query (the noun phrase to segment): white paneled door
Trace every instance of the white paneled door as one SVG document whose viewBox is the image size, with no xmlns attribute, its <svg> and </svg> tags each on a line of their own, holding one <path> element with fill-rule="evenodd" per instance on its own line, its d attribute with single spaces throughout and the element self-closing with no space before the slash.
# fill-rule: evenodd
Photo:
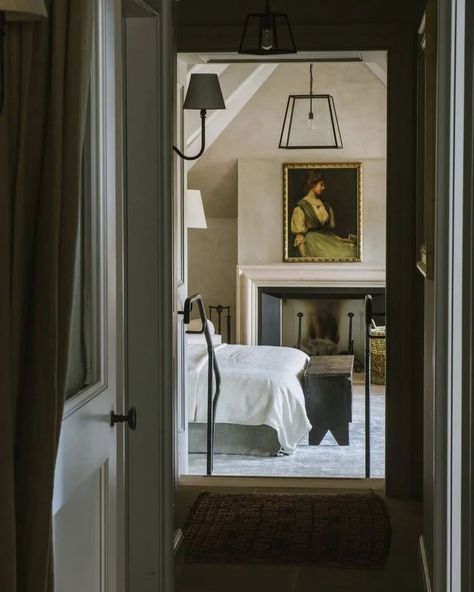
<svg viewBox="0 0 474 592">
<path fill-rule="evenodd" d="M 56 592 L 169 592 L 173 582 L 174 424 L 173 408 L 175 404 L 173 371 L 176 355 L 173 265 L 172 124 L 170 119 L 173 91 L 171 68 L 171 0 L 97 0 L 89 111 L 83 163 L 83 195 L 77 257 L 69 380 L 55 479 L 53 518 Z M 136 408 L 136 431 L 123 422 L 111 425 L 112 411 L 124 419 Z"/>
<path fill-rule="evenodd" d="M 53 515 L 54 556 L 56 592 L 90 592 L 121 591 L 124 578 L 121 572 L 124 545 L 123 446 L 125 428 L 121 425 L 111 427 L 111 411 L 123 412 L 123 378 L 122 289 L 121 235 L 119 174 L 117 108 L 120 98 L 117 81 L 116 50 L 120 32 L 120 3 L 113 0 L 98 0 L 96 4 L 88 122 L 83 161 L 83 179 L 81 221 L 77 251 L 73 330 L 71 339 L 69 385 L 62 427 L 55 479 Z"/>
</svg>

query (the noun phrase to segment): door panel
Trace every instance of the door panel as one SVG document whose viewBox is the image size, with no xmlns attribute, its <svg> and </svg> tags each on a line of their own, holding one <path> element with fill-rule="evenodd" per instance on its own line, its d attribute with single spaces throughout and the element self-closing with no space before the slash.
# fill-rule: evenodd
<svg viewBox="0 0 474 592">
<path fill-rule="evenodd" d="M 77 315 L 73 327 L 73 339 L 80 331 L 82 340 L 90 344 L 85 370 L 86 379 L 71 381 L 80 391 L 69 390 L 65 407 L 55 475 L 53 509 L 53 534 L 56 592 L 96 592 L 122 590 L 123 575 L 118 555 L 123 546 L 124 528 L 122 498 L 121 452 L 124 428 L 110 426 L 111 410 L 122 411 L 123 387 L 122 372 L 117 362 L 121 355 L 123 335 L 120 307 L 122 296 L 120 225 L 116 200 L 120 194 L 117 184 L 118 161 L 116 157 L 117 144 L 116 107 L 120 98 L 116 91 L 117 86 L 115 60 L 119 3 L 115 0 L 98 0 L 94 26 L 94 47 L 91 68 L 90 103 L 90 120 L 86 132 L 87 139 L 84 151 L 83 181 L 82 238 L 78 244 L 78 258 L 83 261 L 83 270 L 76 275 L 77 293 L 84 296 L 76 301 L 77 307 L 85 310 Z M 70 350 L 78 351 L 77 340 Z"/>
<path fill-rule="evenodd" d="M 71 592 L 99 592 L 104 589 L 103 585 L 106 580 L 105 571 L 106 567 L 104 559 L 107 555 L 106 538 L 107 518 L 106 514 L 107 502 L 105 493 L 107 482 L 109 478 L 107 463 L 104 463 L 101 467 L 94 471 L 74 492 L 71 498 L 60 508 L 55 517 L 55 540 L 56 546 L 55 561 L 62 568 L 57 572 L 56 589 Z M 74 539 L 69 535 L 74 531 Z"/>
</svg>

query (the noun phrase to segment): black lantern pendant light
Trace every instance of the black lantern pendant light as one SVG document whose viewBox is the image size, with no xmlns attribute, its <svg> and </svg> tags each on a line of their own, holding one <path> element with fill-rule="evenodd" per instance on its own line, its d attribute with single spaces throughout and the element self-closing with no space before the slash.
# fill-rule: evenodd
<svg viewBox="0 0 474 592">
<path fill-rule="evenodd" d="M 289 54 L 297 52 L 296 46 L 287 15 L 280 13 L 272 13 L 270 9 L 270 1 L 266 0 L 265 13 L 249 14 L 247 17 L 244 28 L 239 49 L 239 54 L 264 55 Z"/>
<path fill-rule="evenodd" d="M 343 144 L 333 96 L 325 94 L 313 94 L 313 65 L 310 64 L 310 91 L 308 95 L 290 95 L 288 99 L 285 116 L 280 139 L 279 148 L 286 149 L 320 149 L 343 148 Z"/>
</svg>

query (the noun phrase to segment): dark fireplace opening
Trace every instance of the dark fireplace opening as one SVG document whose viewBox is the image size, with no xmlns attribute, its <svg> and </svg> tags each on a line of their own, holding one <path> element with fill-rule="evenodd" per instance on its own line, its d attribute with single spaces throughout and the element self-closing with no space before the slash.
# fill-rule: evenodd
<svg viewBox="0 0 474 592">
<path fill-rule="evenodd" d="M 259 288 L 259 345 L 298 347 L 310 355 L 336 355 L 346 353 L 353 353 L 358 369 L 363 370 L 365 329 L 365 296 L 371 293 L 373 300 L 373 311 L 378 314 L 385 314 L 385 290 L 381 288 L 292 288 L 287 287 L 281 288 Z"/>
<path fill-rule="evenodd" d="M 325 298 L 291 299 L 282 298 L 282 336 L 281 345 L 291 347 L 298 347 L 310 355 L 332 355 L 346 353 L 353 349 L 363 358 L 364 325 L 364 302 L 360 299 Z"/>
</svg>

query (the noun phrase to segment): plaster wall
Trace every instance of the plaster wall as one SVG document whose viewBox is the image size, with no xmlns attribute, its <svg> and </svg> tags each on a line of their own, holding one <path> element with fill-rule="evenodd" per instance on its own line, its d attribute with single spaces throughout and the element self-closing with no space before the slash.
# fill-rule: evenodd
<svg viewBox="0 0 474 592">
<path fill-rule="evenodd" d="M 283 151 L 278 145 L 288 94 L 308 92 L 308 63 L 281 64 L 189 172 L 187 187 L 201 189 L 209 230 L 189 232 L 189 291 L 200 291 L 208 304 L 231 304 L 235 319 L 235 268 L 237 264 L 280 263 L 283 255 L 282 204 L 282 163 L 287 162 L 363 162 L 363 265 L 383 265 L 385 260 L 386 144 L 386 87 L 364 63 L 325 63 L 315 65 L 315 92 L 333 94 L 344 143 L 343 150 L 321 150 Z"/>
<path fill-rule="evenodd" d="M 277 159 L 240 159 L 238 171 L 239 184 L 238 193 L 238 263 L 243 265 L 281 263 L 283 259 L 283 239 L 282 164 L 293 160 L 281 158 Z M 386 237 L 385 216 L 386 184 L 386 163 L 384 159 L 362 160 L 362 197 L 363 227 L 362 262 L 351 264 L 358 267 L 385 266 L 385 242 Z M 311 265 L 316 269 L 325 263 Z"/>
<path fill-rule="evenodd" d="M 235 326 L 236 296 L 235 281 L 235 269 L 237 257 L 237 229 L 236 218 L 211 218 L 207 217 L 208 229 L 188 229 L 188 272 L 189 294 L 200 292 L 204 299 L 207 314 L 209 313 L 208 306 L 221 304 L 225 306 L 231 305 L 231 314 L 233 318 L 233 326 Z M 235 335 L 235 329 L 231 332 Z"/>
</svg>

